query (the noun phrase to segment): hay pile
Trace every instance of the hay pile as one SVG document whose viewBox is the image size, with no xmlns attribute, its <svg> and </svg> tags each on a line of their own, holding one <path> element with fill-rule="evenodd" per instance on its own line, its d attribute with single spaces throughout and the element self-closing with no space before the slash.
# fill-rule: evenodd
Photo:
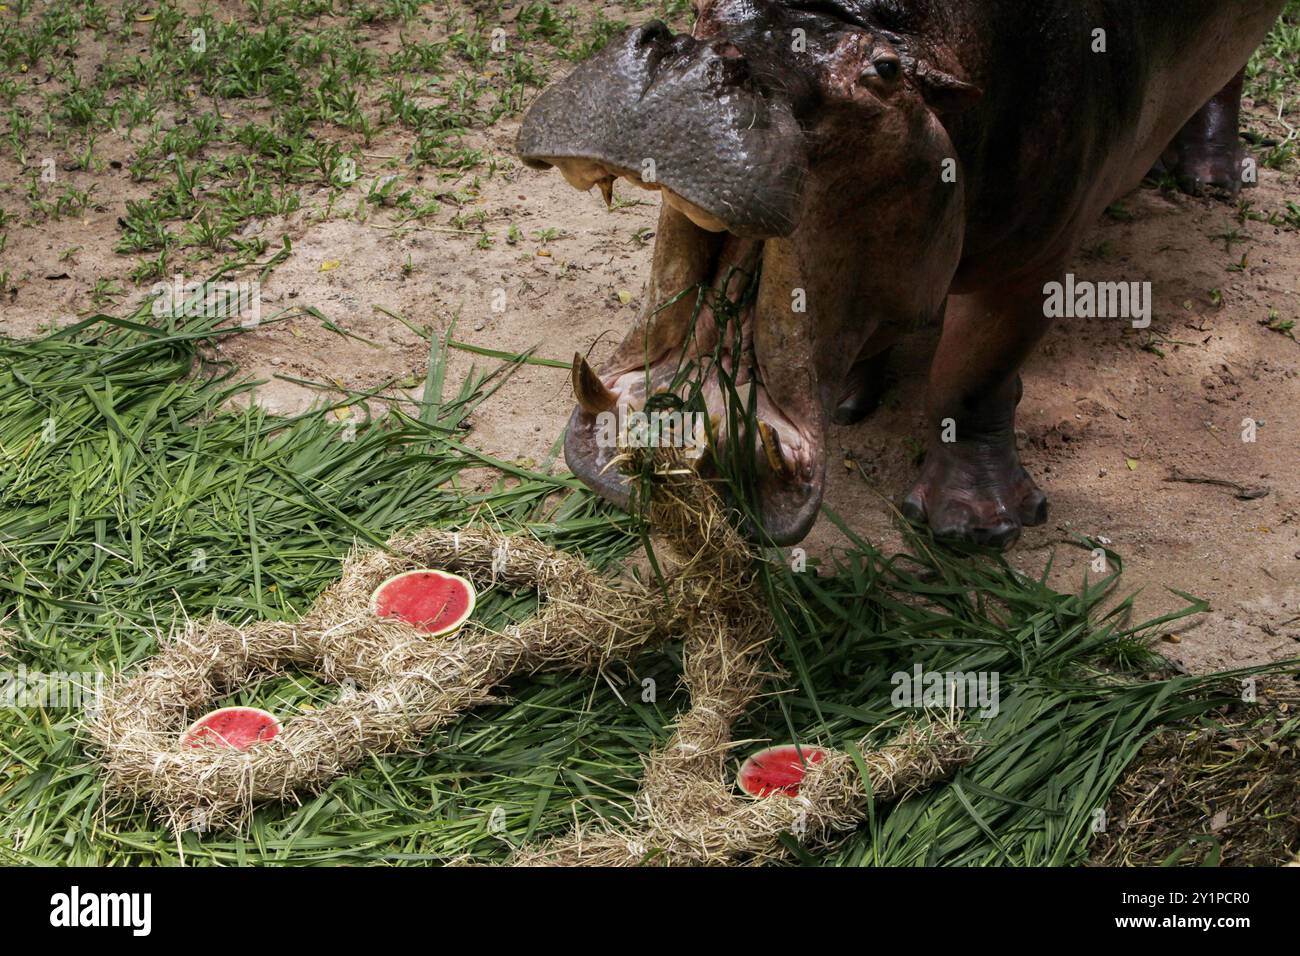
<svg viewBox="0 0 1300 956">
<path fill-rule="evenodd" d="M 493 688 L 514 674 L 543 669 L 587 670 L 632 653 L 660 634 L 661 603 L 632 582 L 616 588 L 575 559 L 527 538 L 482 531 L 432 531 L 390 541 L 389 552 L 358 553 L 346 562 L 342 576 L 298 622 L 259 622 L 241 628 L 215 619 L 188 625 L 137 675 L 112 682 L 92 717 L 89 732 L 103 754 L 112 792 L 147 801 L 163 813 L 174 827 L 206 828 L 236 823 L 257 801 L 292 798 L 296 791 L 316 791 L 372 753 L 413 749 L 431 731 L 471 707 L 491 700 Z M 374 617 L 368 608 L 372 590 L 393 574 L 428 565 L 469 573 L 478 585 L 537 586 L 542 603 L 537 616 L 500 634 L 469 622 L 458 634 L 432 639 L 402 624 Z M 333 704 L 292 718 L 278 737 L 244 752 L 212 748 L 180 750 L 177 743 L 186 724 L 216 697 L 259 676 L 283 673 L 289 666 L 313 669 L 329 680 L 357 688 Z"/>
<path fill-rule="evenodd" d="M 858 768 L 846 754 L 831 754 L 809 772 L 800 797 L 737 798 L 726 772 L 733 723 L 759 694 L 769 671 L 767 642 L 774 628 L 753 576 L 754 557 L 711 489 L 681 460 L 660 453 L 653 467 L 648 506 L 652 523 L 680 559 L 663 582 L 599 576 L 580 560 L 527 537 L 483 530 L 427 531 L 391 540 L 385 552 L 357 552 L 346 560 L 342 576 L 297 622 L 259 622 L 241 628 L 215 619 L 187 625 L 140 673 L 113 681 L 90 718 L 89 733 L 100 750 L 111 794 L 147 802 L 177 830 L 237 825 L 257 803 L 316 791 L 373 753 L 416 750 L 429 733 L 474 705 L 490 701 L 495 687 L 513 676 L 545 670 L 596 672 L 649 646 L 684 637 L 685 676 L 692 702 L 666 749 L 647 758 L 635 832 L 580 833 L 518 854 L 514 863 L 637 863 L 649 850 L 661 850 L 669 862 L 709 863 L 780 856 L 779 834 L 793 830 L 817 845 L 860 820 L 865 797 Z M 436 639 L 370 613 L 369 595 L 387 577 L 418 567 L 442 567 L 470 576 L 478 587 L 536 588 L 540 601 L 537 615 L 498 634 L 470 621 L 457 633 Z M 178 739 L 191 718 L 222 694 L 259 676 L 283 673 L 288 668 L 307 668 L 356 689 L 329 706 L 291 718 L 279 736 L 242 751 L 210 748 L 180 750 Z M 918 725 L 866 761 L 877 803 L 923 787 L 971 756 L 955 727 Z"/>
</svg>

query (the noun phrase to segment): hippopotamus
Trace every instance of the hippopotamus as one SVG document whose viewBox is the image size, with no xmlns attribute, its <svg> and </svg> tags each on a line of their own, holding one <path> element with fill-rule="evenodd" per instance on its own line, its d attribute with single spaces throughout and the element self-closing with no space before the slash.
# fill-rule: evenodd
<svg viewBox="0 0 1300 956">
<path fill-rule="evenodd" d="M 524 115 L 516 147 L 526 166 L 558 169 L 577 189 L 609 191 L 616 178 L 663 195 L 644 307 L 632 331 L 599 371 L 577 355 L 572 375 L 578 402 L 565 433 L 566 460 L 574 473 L 603 496 L 627 507 L 630 481 L 614 464 L 621 451 L 599 436 L 602 413 L 636 410 L 681 387 L 683 367 L 697 369 L 696 400 L 707 411 L 713 456 L 726 446 L 751 461 L 759 532 L 774 546 L 799 542 L 817 519 L 826 476 L 826 423 L 857 423 L 877 405 L 889 349 L 902 334 L 923 323 L 942 324 L 924 401 L 928 451 L 901 512 L 945 539 L 1005 548 L 1047 517 L 1047 499 L 1019 461 L 1015 433 L 1021 367 L 1051 323 L 1044 290 L 1061 280 L 1081 237 L 1110 205 L 1158 167 L 1189 189 L 1237 190 L 1244 176 L 1237 121 L 1244 66 L 1281 12 L 1284 0 L 878 0 L 697 0 L 690 33 L 675 33 L 656 20 L 631 30 L 539 95 Z M 969 296 L 969 307 L 944 313 L 953 295 Z M 725 303 L 734 307 L 731 326 L 717 320 Z"/>
</svg>

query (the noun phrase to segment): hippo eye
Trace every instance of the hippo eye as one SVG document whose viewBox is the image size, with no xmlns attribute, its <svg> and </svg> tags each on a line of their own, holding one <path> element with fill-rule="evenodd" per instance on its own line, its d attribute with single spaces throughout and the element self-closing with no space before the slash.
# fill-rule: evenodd
<svg viewBox="0 0 1300 956">
<path fill-rule="evenodd" d="M 900 64 L 898 58 L 891 56 L 884 56 L 874 61 L 873 65 L 877 75 L 887 83 L 892 83 L 896 81 L 900 74 Z"/>
</svg>

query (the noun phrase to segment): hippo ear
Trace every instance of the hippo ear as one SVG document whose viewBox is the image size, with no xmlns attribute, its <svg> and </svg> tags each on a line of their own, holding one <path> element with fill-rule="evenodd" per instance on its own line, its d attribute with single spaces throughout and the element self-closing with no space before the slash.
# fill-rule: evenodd
<svg viewBox="0 0 1300 956">
<path fill-rule="evenodd" d="M 938 112 L 956 112 L 973 105 L 982 98 L 983 93 L 981 89 L 935 67 L 925 60 L 916 60 L 913 75 L 927 103 Z"/>
</svg>

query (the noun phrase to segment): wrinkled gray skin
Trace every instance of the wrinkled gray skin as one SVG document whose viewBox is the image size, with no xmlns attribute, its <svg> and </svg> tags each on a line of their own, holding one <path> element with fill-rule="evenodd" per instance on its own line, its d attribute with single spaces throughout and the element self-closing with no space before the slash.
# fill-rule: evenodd
<svg viewBox="0 0 1300 956">
<path fill-rule="evenodd" d="M 825 421 L 856 422 L 874 407 L 889 347 L 910 326 L 942 318 L 948 294 L 973 295 L 973 307 L 946 321 L 930 374 L 926 407 L 929 453 L 903 511 L 945 537 L 1004 547 L 1046 516 L 1046 500 L 1019 462 L 1013 434 L 1021 365 L 1045 330 L 1043 285 L 1060 279 L 1079 238 L 1113 200 L 1136 186 L 1157 161 L 1191 187 L 1239 187 L 1238 106 L 1241 69 L 1283 8 L 1283 0 L 1035 0 L 700 0 L 692 34 L 675 36 L 657 22 L 631 31 L 540 96 L 524 118 L 518 152 L 534 168 L 557 167 L 577 188 L 607 190 L 616 176 L 664 196 L 644 312 L 613 358 L 598 373 L 575 361 L 576 408 L 569 426 L 565 454 L 575 473 L 607 498 L 626 506 L 628 487 L 610 463 L 619 451 L 598 440 L 597 413 L 638 408 L 687 360 L 705 362 L 719 343 L 707 304 L 689 336 L 695 296 L 672 297 L 703 282 L 736 297 L 755 274 L 758 292 L 743 314 L 740 350 L 723 349 L 723 365 L 756 400 L 760 425 L 749 434 L 718 436 L 753 451 L 766 536 L 779 545 L 799 541 L 817 518 L 825 478 Z M 726 422 L 723 392 L 711 374 L 703 389 L 709 412 Z M 1105 29 L 1106 53 L 1093 52 L 1097 29 Z M 942 440 L 949 419 L 957 440 Z"/>
</svg>

